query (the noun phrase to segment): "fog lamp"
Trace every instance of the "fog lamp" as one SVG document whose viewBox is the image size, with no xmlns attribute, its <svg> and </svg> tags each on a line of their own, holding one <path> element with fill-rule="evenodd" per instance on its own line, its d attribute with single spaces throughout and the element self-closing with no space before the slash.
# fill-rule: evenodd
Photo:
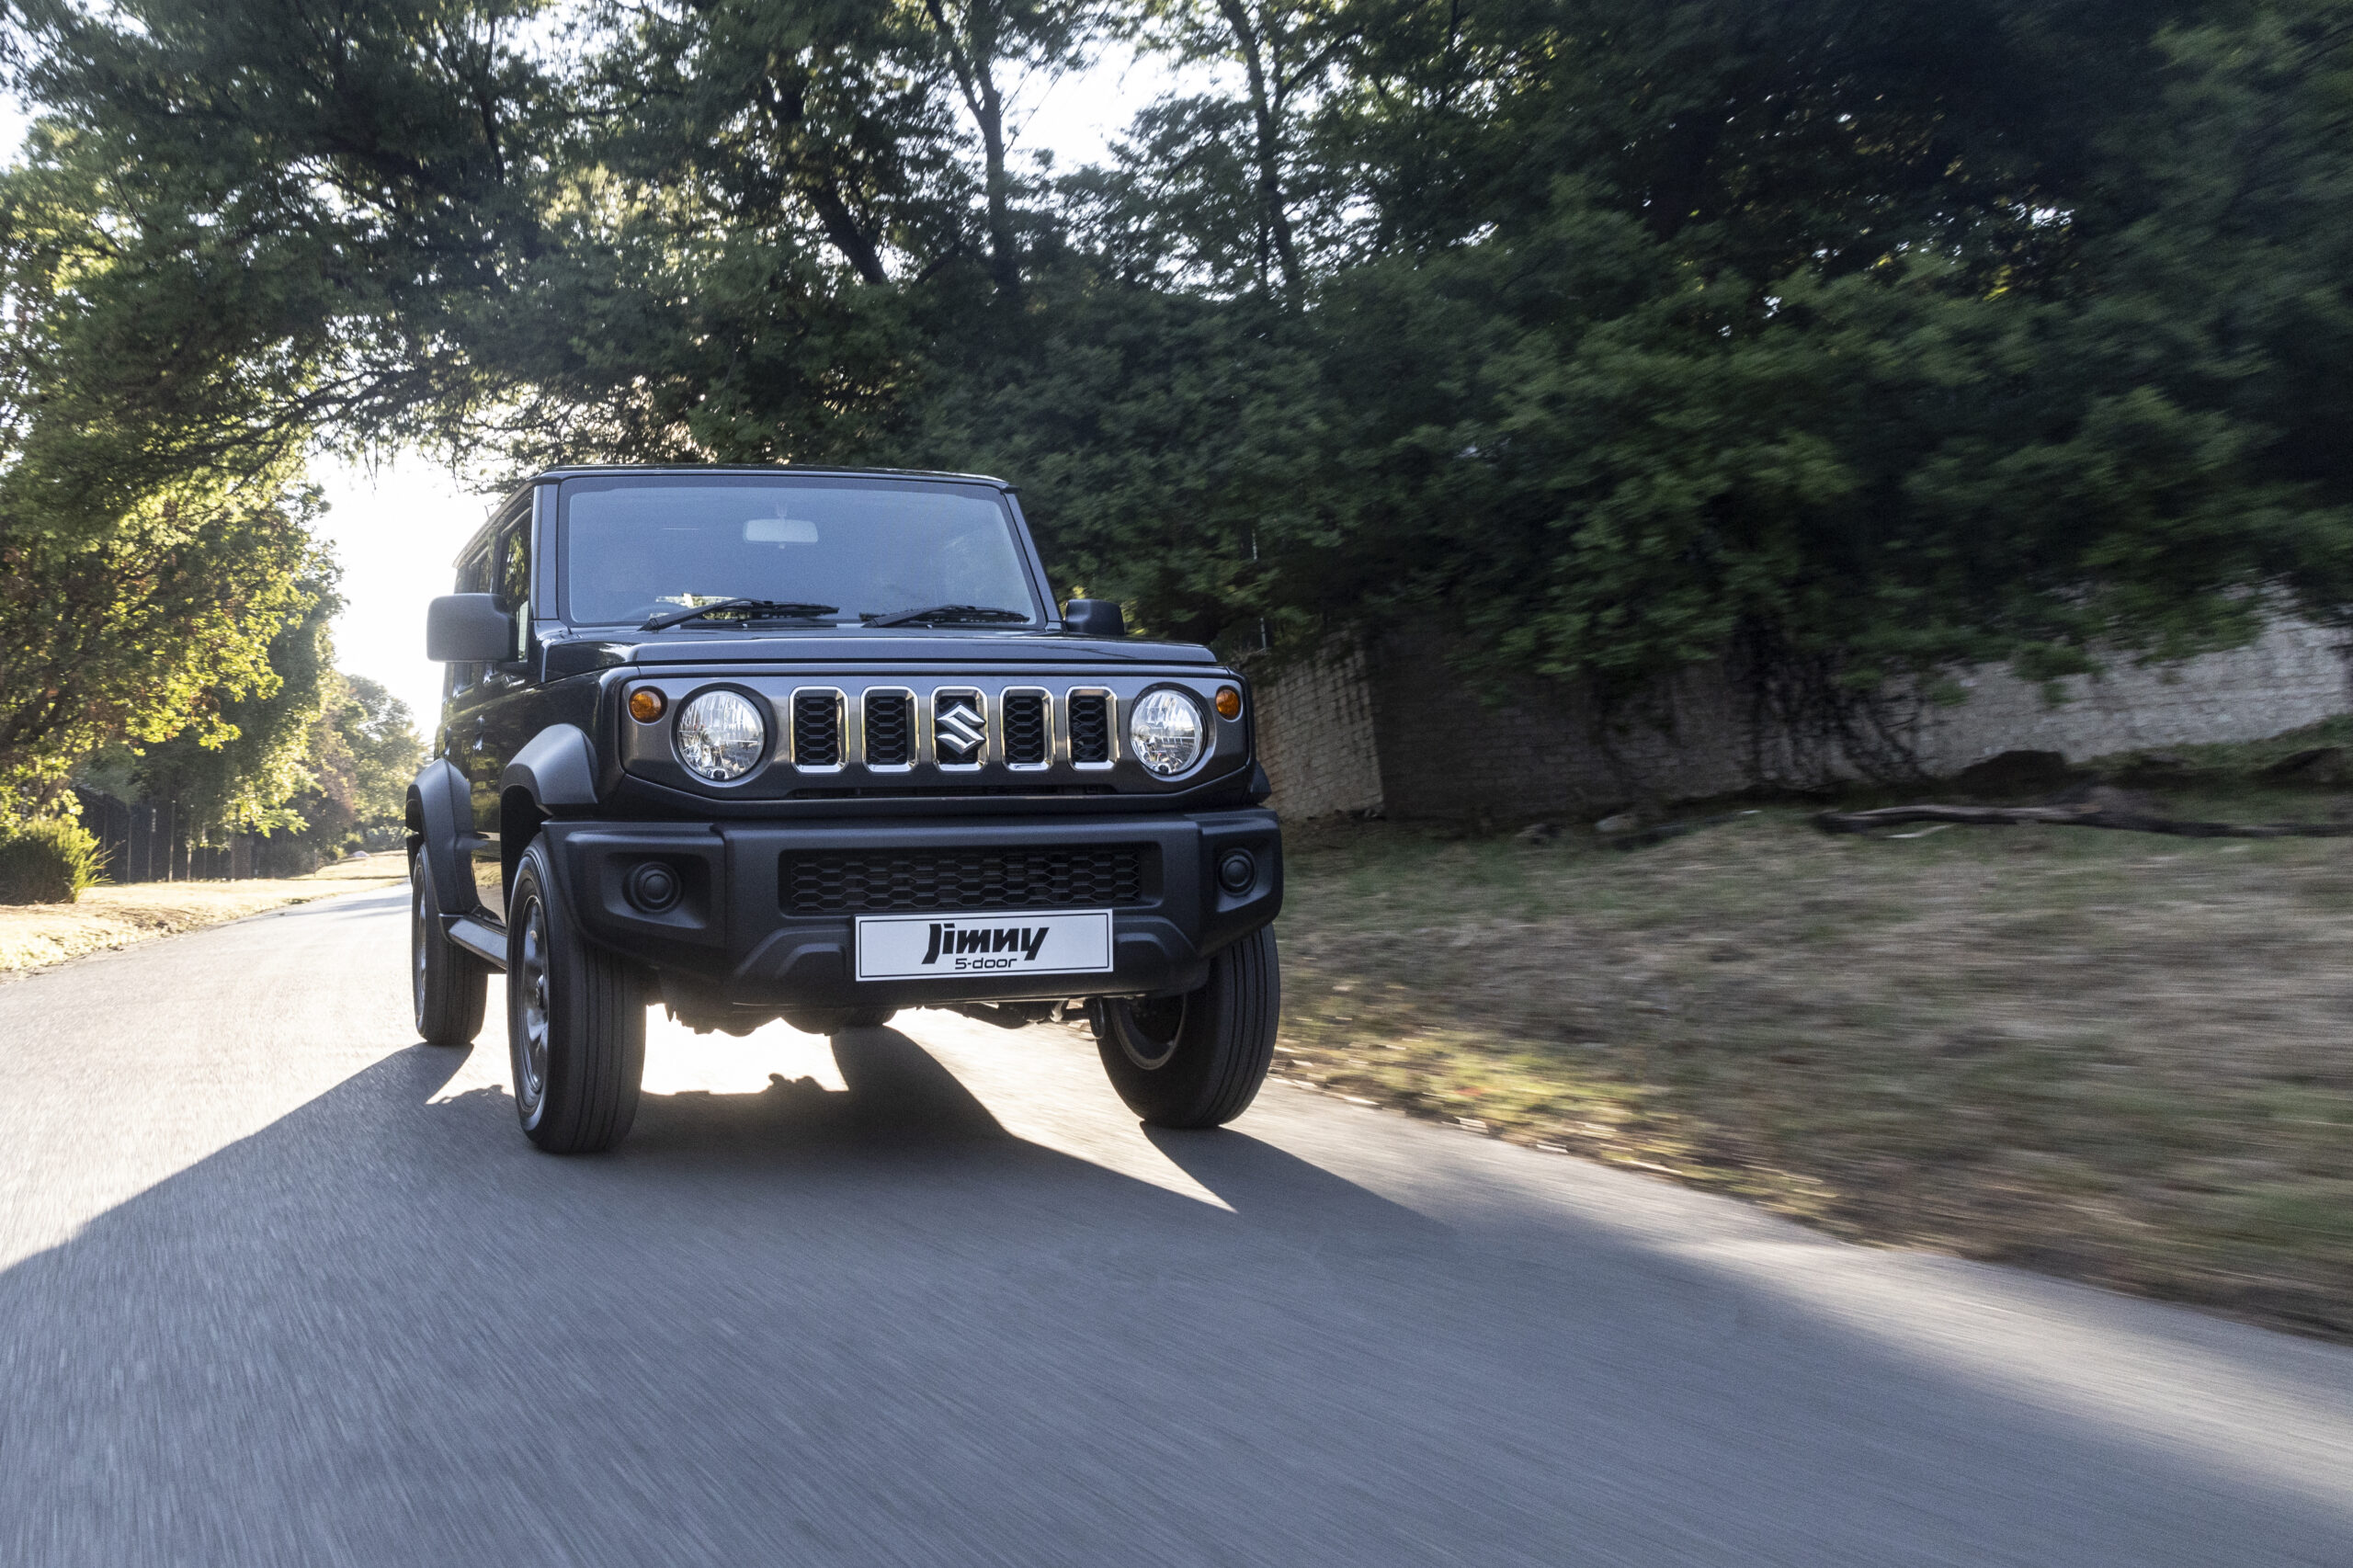
<svg viewBox="0 0 2353 1568">
<path fill-rule="evenodd" d="M 647 862 L 639 865 L 631 872 L 627 881 L 628 897 L 638 908 L 649 914 L 661 914 L 677 903 L 681 892 L 679 879 L 671 867 L 659 862 Z"/>
</svg>

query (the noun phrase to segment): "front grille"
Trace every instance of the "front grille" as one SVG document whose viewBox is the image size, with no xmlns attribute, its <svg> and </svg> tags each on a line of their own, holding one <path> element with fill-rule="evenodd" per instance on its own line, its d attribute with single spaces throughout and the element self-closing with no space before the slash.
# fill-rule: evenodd
<svg viewBox="0 0 2353 1568">
<path fill-rule="evenodd" d="M 837 692 L 819 689 L 796 693 L 792 707 L 794 764 L 800 767 L 835 767 L 842 763 L 840 708 L 842 699 Z"/>
<path fill-rule="evenodd" d="M 1049 739 L 1045 693 L 1031 691 L 1011 691 L 1004 695 L 1002 706 L 1006 762 L 1015 766 L 1042 766 L 1048 761 Z"/>
<path fill-rule="evenodd" d="M 1101 764 L 1110 761 L 1110 727 L 1108 695 L 1099 692 L 1074 693 L 1069 699 L 1069 721 L 1072 762 Z"/>
<path fill-rule="evenodd" d="M 914 727 L 912 697 L 905 692 L 877 691 L 869 693 L 864 699 L 865 722 L 865 760 L 870 767 L 903 767 L 913 763 Z"/>
<path fill-rule="evenodd" d="M 1147 844 L 1085 847 L 784 854 L 780 866 L 780 901 L 788 913 L 798 915 L 891 913 L 907 911 L 977 912 L 992 910 L 1094 907 L 1140 903 L 1144 898 Z"/>
</svg>

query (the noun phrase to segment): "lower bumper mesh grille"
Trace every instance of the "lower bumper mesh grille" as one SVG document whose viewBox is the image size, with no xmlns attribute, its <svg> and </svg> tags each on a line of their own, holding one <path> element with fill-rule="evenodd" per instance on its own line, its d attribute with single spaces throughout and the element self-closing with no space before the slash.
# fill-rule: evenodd
<svg viewBox="0 0 2353 1568">
<path fill-rule="evenodd" d="M 788 913 L 798 915 L 1111 906 L 1142 903 L 1144 897 L 1147 844 L 1101 846 L 893 852 L 786 853 L 780 867 L 780 901 Z"/>
</svg>

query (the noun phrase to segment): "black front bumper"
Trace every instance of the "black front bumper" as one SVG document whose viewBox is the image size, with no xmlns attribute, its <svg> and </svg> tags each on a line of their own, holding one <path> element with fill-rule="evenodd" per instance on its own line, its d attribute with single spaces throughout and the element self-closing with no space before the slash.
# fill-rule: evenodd
<svg viewBox="0 0 2353 1568">
<path fill-rule="evenodd" d="M 1093 994 L 1173 994 L 1202 985 L 1211 955 L 1277 916 L 1282 886 L 1279 825 L 1273 812 L 1251 809 L 1133 817 L 816 823 L 549 822 L 544 828 L 565 900 L 591 939 L 659 972 L 665 995 L 704 1007 L 784 1009 L 904 1007 L 955 1001 L 1039 1001 Z M 858 982 L 854 973 L 856 915 L 983 914 L 996 921 L 1023 912 L 1012 907 L 955 908 L 953 892 L 921 892 L 927 903 L 875 905 L 873 893 L 853 907 L 811 914 L 784 883 L 786 863 L 824 854 L 854 858 L 1114 848 L 1135 851 L 1143 873 L 1118 900 L 1089 901 L 1113 912 L 1112 971 Z M 631 902 L 629 879 L 648 861 L 669 868 L 682 890 L 676 906 L 651 914 Z M 1249 853 L 1256 872 L 1238 892 L 1220 885 L 1218 869 L 1236 849 Z"/>
</svg>

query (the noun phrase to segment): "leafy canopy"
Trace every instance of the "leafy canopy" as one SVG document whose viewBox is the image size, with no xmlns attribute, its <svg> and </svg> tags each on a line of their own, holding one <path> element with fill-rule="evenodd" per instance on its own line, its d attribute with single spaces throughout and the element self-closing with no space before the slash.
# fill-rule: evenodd
<svg viewBox="0 0 2353 1568">
<path fill-rule="evenodd" d="M 899 462 L 1003 472 L 1019 482 L 1056 573 L 1162 630 L 1234 644 L 1312 642 L 1346 627 L 1438 616 L 1487 665 L 1630 693 L 1691 664 L 1728 659 L 1759 700 L 1825 715 L 1843 745 L 1904 766 L 1902 713 L 1956 661 L 2006 659 L 2047 677 L 2120 655 L 2170 659 L 2244 640 L 2278 602 L 2336 624 L 2353 619 L 2353 460 L 2346 451 L 2353 0 L 1154 0 L 1133 6 L 1010 0 L 655 0 L 651 5 L 142 0 L 105 10 L 20 4 L 26 88 L 49 118 L 14 190 L 30 255 L 55 256 L 43 362 L 61 368 L 18 467 L 43 481 L 28 528 L 110 528 L 189 463 L 242 476 L 308 441 L 427 437 L 499 463 L 566 457 Z M 1022 95 L 1112 38 L 1201 69 L 1142 114 L 1107 165 L 1069 172 L 1021 155 Z"/>
</svg>

